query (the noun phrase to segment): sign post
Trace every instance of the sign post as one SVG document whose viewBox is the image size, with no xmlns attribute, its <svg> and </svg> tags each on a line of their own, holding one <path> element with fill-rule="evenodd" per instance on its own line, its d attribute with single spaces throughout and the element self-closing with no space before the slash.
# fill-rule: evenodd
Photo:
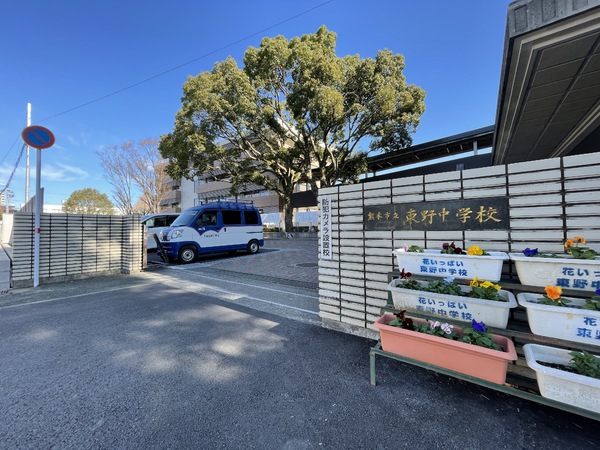
<svg viewBox="0 0 600 450">
<path fill-rule="evenodd" d="M 34 287 L 39 286 L 39 263 L 40 235 L 41 231 L 40 222 L 42 208 L 41 187 L 41 150 L 51 147 L 55 142 L 54 134 L 48 129 L 37 125 L 33 125 L 25 128 L 22 132 L 22 138 L 26 144 L 37 149 L 36 158 L 36 183 L 35 206 L 34 241 Z"/>
</svg>

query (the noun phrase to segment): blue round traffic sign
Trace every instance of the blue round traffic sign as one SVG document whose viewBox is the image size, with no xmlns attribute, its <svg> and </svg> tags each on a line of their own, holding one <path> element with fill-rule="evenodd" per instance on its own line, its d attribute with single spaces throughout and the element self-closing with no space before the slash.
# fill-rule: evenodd
<svg viewBox="0 0 600 450">
<path fill-rule="evenodd" d="M 26 144 L 32 147 L 39 149 L 45 149 L 51 147 L 55 142 L 55 138 L 53 133 L 48 129 L 44 127 L 36 125 L 32 125 L 25 128 L 22 132 L 22 137 Z"/>
</svg>

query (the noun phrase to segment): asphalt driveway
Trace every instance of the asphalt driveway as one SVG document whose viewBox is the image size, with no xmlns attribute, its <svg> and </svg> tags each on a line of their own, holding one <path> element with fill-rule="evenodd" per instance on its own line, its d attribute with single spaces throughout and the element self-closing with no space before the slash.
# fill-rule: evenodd
<svg viewBox="0 0 600 450">
<path fill-rule="evenodd" d="M 98 292 L 0 308 L 0 448 L 139 448 L 334 449 L 459 448 L 464 449 L 595 448 L 599 446 L 598 422 L 518 399 L 391 360 L 378 359 L 378 387 L 369 386 L 369 349 L 375 342 L 260 311 L 198 292 L 182 291 L 176 287 L 150 282 Z"/>
</svg>

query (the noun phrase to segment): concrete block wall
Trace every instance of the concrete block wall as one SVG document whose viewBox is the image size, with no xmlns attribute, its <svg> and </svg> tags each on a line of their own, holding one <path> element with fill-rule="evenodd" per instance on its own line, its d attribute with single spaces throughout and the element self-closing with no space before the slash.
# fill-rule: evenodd
<svg viewBox="0 0 600 450">
<path fill-rule="evenodd" d="M 82 215 L 74 214 L 46 214 L 41 214 L 40 223 L 41 232 L 40 237 L 39 271 L 40 283 L 45 283 L 87 277 L 100 274 L 121 273 L 133 273 L 141 271 L 144 263 L 145 239 L 139 215 L 125 216 Z M 28 287 L 33 285 L 34 259 L 34 213 L 15 213 L 14 218 L 12 254 L 13 261 L 12 274 L 12 287 Z"/>
<path fill-rule="evenodd" d="M 333 252 L 331 260 L 319 259 L 319 286 L 320 316 L 325 327 L 377 339 L 378 335 L 372 325 L 387 302 L 387 285 L 388 273 L 398 269 L 392 250 L 406 245 L 416 244 L 428 248 L 441 248 L 442 243 L 454 241 L 464 248 L 476 244 L 488 250 L 521 252 L 525 247 L 538 247 L 544 251 L 562 252 L 564 239 L 577 235 L 584 236 L 592 248 L 600 251 L 600 152 L 531 162 L 417 176 L 321 189 L 318 196 L 331 195 L 331 231 Z M 369 231 L 364 227 L 363 207 L 371 206 L 446 200 L 450 201 L 505 196 L 509 202 L 509 229 L 499 230 L 425 231 L 412 230 L 392 231 Z M 504 277 L 516 280 L 509 263 L 505 265 Z"/>
</svg>

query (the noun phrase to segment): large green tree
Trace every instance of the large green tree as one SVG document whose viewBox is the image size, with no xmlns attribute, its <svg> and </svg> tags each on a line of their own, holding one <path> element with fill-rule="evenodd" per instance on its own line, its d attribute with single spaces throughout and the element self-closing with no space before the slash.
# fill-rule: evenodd
<svg viewBox="0 0 600 450">
<path fill-rule="evenodd" d="M 102 193 L 95 189 L 91 188 L 85 188 L 83 189 L 74 191 L 64 203 L 62 208 L 64 213 L 85 214 L 102 214 L 113 215 L 113 205 L 109 198 L 106 194 Z"/>
<path fill-rule="evenodd" d="M 162 137 L 159 148 L 162 155 L 170 161 L 167 170 L 172 177 L 192 177 L 196 174 L 210 171 L 217 160 L 234 184 L 234 190 L 242 190 L 245 185 L 258 184 L 277 192 L 284 207 L 286 228 L 290 228 L 292 223 L 290 198 L 298 181 L 308 183 L 315 194 L 319 188 L 357 181 L 366 166 L 366 155 L 375 150 L 389 151 L 407 147 L 423 113 L 425 92 L 417 86 L 407 84 L 403 72 L 405 66 L 403 56 L 387 50 L 380 50 L 374 59 L 355 56 L 337 57 L 335 53 L 336 35 L 322 26 L 316 33 L 288 40 L 282 36 L 263 39 L 259 48 L 250 47 L 244 55 L 244 68 L 240 69 L 232 57 L 215 64 L 211 72 L 204 72 L 187 80 L 183 88 L 182 109 L 177 113 L 173 132 Z"/>
</svg>

